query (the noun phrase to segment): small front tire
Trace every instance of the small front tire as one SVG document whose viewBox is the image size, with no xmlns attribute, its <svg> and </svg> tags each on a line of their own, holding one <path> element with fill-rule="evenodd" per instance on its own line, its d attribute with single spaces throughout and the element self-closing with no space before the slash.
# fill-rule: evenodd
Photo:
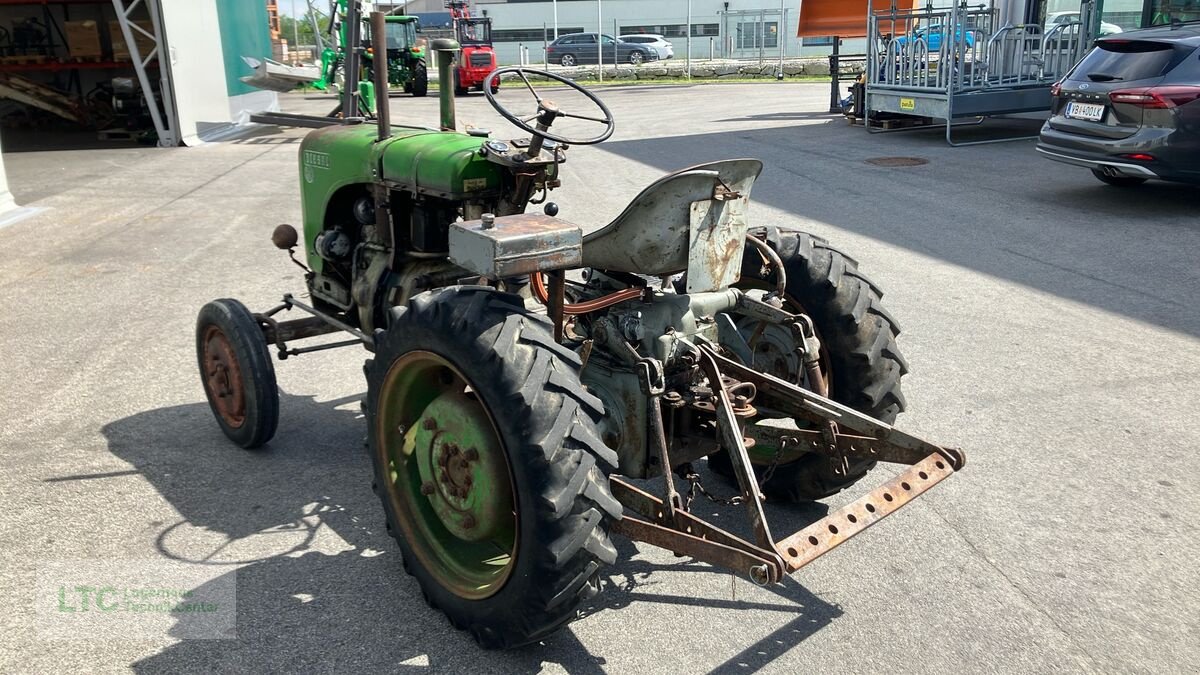
<svg viewBox="0 0 1200 675">
<path fill-rule="evenodd" d="M 272 438 L 278 426 L 279 410 L 279 397 L 273 363 L 259 323 L 242 303 L 233 299 L 220 299 L 206 304 L 199 313 L 196 331 L 197 356 L 201 378 L 211 410 L 225 435 L 242 448 L 253 449 L 262 446 Z"/>
</svg>

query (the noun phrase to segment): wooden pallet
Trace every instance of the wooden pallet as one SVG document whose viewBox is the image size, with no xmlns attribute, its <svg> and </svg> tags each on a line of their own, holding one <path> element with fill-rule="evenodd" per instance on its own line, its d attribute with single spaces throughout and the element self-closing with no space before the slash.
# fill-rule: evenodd
<svg viewBox="0 0 1200 675">
<path fill-rule="evenodd" d="M 897 118 L 872 119 L 870 123 L 872 128 L 887 130 L 893 130 L 931 126 L 931 119 L 918 117 L 904 117 Z"/>
<path fill-rule="evenodd" d="M 53 61 L 52 57 L 44 55 L 18 55 L 14 56 L 0 57 L 0 64 L 13 65 L 25 65 L 47 63 Z"/>
</svg>

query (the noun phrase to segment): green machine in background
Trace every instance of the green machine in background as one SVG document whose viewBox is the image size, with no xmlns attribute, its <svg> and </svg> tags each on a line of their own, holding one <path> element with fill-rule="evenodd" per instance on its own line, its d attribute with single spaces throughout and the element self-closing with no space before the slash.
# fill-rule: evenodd
<svg viewBox="0 0 1200 675">
<path fill-rule="evenodd" d="M 356 0 L 333 0 L 330 13 L 331 18 L 328 31 L 329 43 L 321 45 L 321 78 L 312 85 L 321 90 L 343 88 L 351 71 L 357 71 L 357 92 L 363 112 L 374 113 L 376 95 L 372 73 L 380 51 L 369 25 L 362 21 L 361 3 Z M 425 48 L 418 40 L 419 23 L 416 17 L 396 15 L 386 17 L 386 37 L 384 41 L 389 85 L 402 88 L 405 92 L 421 98 L 428 93 L 428 74 Z M 350 51 L 357 51 L 361 57 L 351 68 Z M 356 50 L 347 49 L 347 45 L 358 45 Z"/>
<path fill-rule="evenodd" d="M 419 98 L 428 94 L 427 50 L 422 40 L 418 39 L 419 23 L 417 17 L 400 15 L 386 16 L 380 33 L 386 37 L 380 43 L 386 56 L 387 67 L 382 78 L 376 76 L 376 63 L 379 55 L 371 24 L 364 20 L 363 8 L 365 3 L 360 0 L 332 0 L 330 24 L 324 32 L 316 23 L 316 14 L 309 0 L 310 15 L 321 56 L 321 76 L 311 84 L 320 90 L 338 92 L 339 104 L 325 116 L 263 111 L 250 116 L 252 122 L 285 126 L 317 128 L 343 124 L 353 124 L 375 118 L 377 114 L 379 91 L 396 87 Z M 348 73 L 354 73 L 355 77 L 347 79 Z"/>
</svg>

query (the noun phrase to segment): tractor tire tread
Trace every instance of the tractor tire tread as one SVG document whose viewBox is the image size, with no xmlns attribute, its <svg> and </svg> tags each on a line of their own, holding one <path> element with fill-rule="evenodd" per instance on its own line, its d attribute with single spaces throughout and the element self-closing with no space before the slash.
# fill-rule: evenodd
<svg viewBox="0 0 1200 675">
<path fill-rule="evenodd" d="M 197 360 L 202 381 L 205 377 L 202 338 L 207 326 L 215 324 L 225 333 L 239 360 L 245 387 L 246 416 L 242 425 L 236 429 L 228 426 L 216 409 L 208 386 L 204 387 L 212 412 L 224 434 L 243 449 L 257 449 L 269 442 L 277 432 L 280 409 L 279 392 L 270 350 L 263 336 L 262 329 L 252 313 L 237 299 L 223 298 L 207 303 L 198 314 L 196 329 Z"/>
<path fill-rule="evenodd" d="M 830 355 L 832 372 L 831 397 L 838 402 L 890 424 L 906 406 L 899 382 L 909 369 L 896 343 L 900 330 L 897 320 L 881 306 L 882 291 L 858 269 L 859 263 L 818 236 L 785 228 L 770 227 L 757 230 L 783 260 L 787 274 L 788 295 L 803 307 L 815 323 L 825 351 Z M 813 453 L 779 466 L 762 488 L 769 498 L 789 502 L 812 501 L 832 496 L 861 479 L 875 464 L 871 461 L 854 463 L 846 476 L 836 476 L 824 456 Z M 710 457 L 709 466 L 722 475 L 732 475 L 729 459 L 724 453 Z M 743 276 L 754 276 L 752 263 L 743 267 Z"/>
<path fill-rule="evenodd" d="M 420 60 L 414 66 L 414 72 L 411 84 L 411 92 L 414 97 L 426 97 L 428 93 L 428 67 L 424 60 Z"/>
<path fill-rule="evenodd" d="M 596 428 L 602 413 L 578 380 L 579 360 L 545 344 L 553 339 L 548 319 L 525 309 L 520 299 L 485 286 L 454 286 L 424 293 L 414 298 L 407 308 L 391 312 L 392 327 L 379 341 L 368 379 L 369 419 L 372 448 L 377 442 L 375 403 L 391 362 L 410 349 L 435 349 L 457 363 L 469 363 L 480 396 L 487 400 L 494 418 L 503 422 L 510 467 L 519 486 L 516 495 L 523 533 L 511 578 L 490 598 L 468 602 L 441 586 L 414 556 L 398 523 L 390 528 L 403 553 L 407 570 L 416 578 L 429 603 L 446 614 L 452 624 L 467 630 L 484 648 L 512 648 L 536 642 L 577 617 L 579 603 L 596 593 L 599 570 L 616 560 L 617 553 L 608 533 L 609 523 L 621 517 L 621 505 L 612 495 L 604 469 L 615 469 L 616 454 L 599 442 Z M 373 461 L 389 525 L 394 519 L 378 450 Z M 474 356 L 470 361 L 452 359 L 453 354 Z M 473 311 L 455 312 L 466 306 Z"/>
</svg>

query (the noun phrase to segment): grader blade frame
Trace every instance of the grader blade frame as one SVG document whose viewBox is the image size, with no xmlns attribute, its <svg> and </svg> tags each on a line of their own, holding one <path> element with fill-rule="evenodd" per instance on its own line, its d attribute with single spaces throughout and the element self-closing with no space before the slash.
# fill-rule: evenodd
<svg viewBox="0 0 1200 675">
<path fill-rule="evenodd" d="M 728 452 L 754 534 L 754 544 L 721 529 L 638 488 L 617 477 L 610 479 L 614 495 L 631 513 L 614 525 L 614 530 L 626 536 L 744 574 L 759 584 L 777 583 L 899 509 L 965 466 L 965 455 L 961 450 L 934 445 L 787 381 L 749 368 L 705 345 L 701 347 L 700 365 L 710 382 L 721 383 L 721 374 L 756 386 L 760 394 L 800 418 L 814 422 L 815 431 L 758 426 L 748 427 L 746 433 L 757 440 L 792 448 L 791 453 L 817 452 L 827 456 L 836 468 L 858 459 L 909 465 L 909 469 L 860 498 L 790 536 L 777 540 L 772 536 L 763 507 L 763 497 L 728 393 L 723 386 L 715 386 L 716 412 L 721 444 Z"/>
</svg>

